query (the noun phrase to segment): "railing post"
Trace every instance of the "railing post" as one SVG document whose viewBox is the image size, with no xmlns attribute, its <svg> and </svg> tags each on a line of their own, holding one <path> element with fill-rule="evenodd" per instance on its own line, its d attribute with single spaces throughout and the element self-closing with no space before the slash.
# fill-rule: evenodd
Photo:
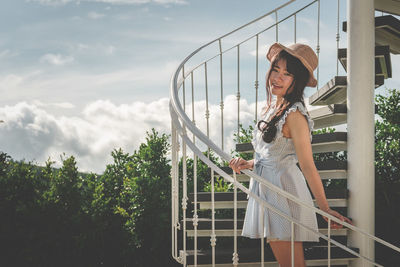
<svg viewBox="0 0 400 267">
<path fill-rule="evenodd" d="M 279 12 L 275 11 L 275 19 L 276 25 L 275 23 L 276 28 L 275 26 L 276 32 L 276 41 L 277 43 L 279 39 L 278 36 L 278 23 L 279 25 L 278 20 L 278 13 Z"/>
<path fill-rule="evenodd" d="M 220 88 L 221 100 L 220 104 L 221 114 L 221 147 L 223 151 L 224 149 L 224 125 L 223 121 L 224 115 L 223 109 L 224 111 L 223 89 L 223 66 L 222 55 L 223 55 L 221 39 L 219 39 L 219 43 L 220 61 Z"/>
<path fill-rule="evenodd" d="M 176 191 L 175 184 L 175 160 L 176 162 L 175 156 L 176 144 L 175 140 L 176 136 L 176 128 L 175 130 L 172 120 L 171 123 L 171 152 L 172 156 L 171 177 L 171 254 L 173 258 L 177 258 L 177 253 L 175 252 L 176 244 L 175 236 L 176 230 L 175 209 L 175 198 L 176 194 L 175 189 Z"/>
<path fill-rule="evenodd" d="M 214 172 L 211 168 L 211 192 L 212 210 L 212 232 L 210 240 L 212 249 L 212 266 L 215 267 L 215 251 L 216 243 L 215 224 L 215 199 L 214 176 Z"/>
<path fill-rule="evenodd" d="M 186 153 L 186 143 L 182 138 L 182 161 L 183 185 L 182 207 L 183 219 L 183 234 L 182 232 L 183 240 L 183 257 L 182 262 L 183 260 L 183 266 L 185 267 L 187 266 L 186 261 L 187 257 L 186 248 L 186 220 L 187 202 L 188 198 L 187 197 L 187 174 Z M 184 131 L 183 135 L 187 135 L 184 127 Z"/>
<path fill-rule="evenodd" d="M 258 109 L 258 86 L 259 88 L 258 71 L 259 73 L 258 69 L 259 47 L 259 36 L 257 33 L 256 38 L 256 69 L 255 92 L 255 120 L 257 123 Z"/>
<path fill-rule="evenodd" d="M 297 37 L 297 14 L 294 14 L 294 43 L 297 43 L 297 39 L 296 41 Z"/>
<path fill-rule="evenodd" d="M 195 153 L 193 151 L 193 177 L 194 205 L 193 223 L 194 229 L 194 266 L 197 266 L 197 243 L 198 239 L 197 232 L 198 223 L 197 204 L 197 157 Z M 193 70 L 191 73 L 192 105 L 192 122 L 195 126 L 196 125 L 195 120 L 194 103 L 195 105 L 194 98 L 194 85 Z M 196 137 L 194 133 L 193 134 L 193 143 L 196 144 Z"/>
<path fill-rule="evenodd" d="M 183 81 L 182 86 L 182 90 L 183 106 L 183 110 L 186 111 L 186 97 L 185 82 L 185 73 L 184 69 L 185 70 L 184 66 L 182 66 L 182 75 Z"/>
<path fill-rule="evenodd" d="M 239 143 L 240 127 L 240 47 L 238 44 L 237 49 L 237 97 L 236 95 L 237 99 L 237 139 Z"/>
<path fill-rule="evenodd" d="M 328 267 L 332 266 L 331 265 L 331 220 L 332 219 L 328 218 Z"/>
<path fill-rule="evenodd" d="M 206 110 L 205 114 L 207 130 L 207 136 L 209 139 L 209 122 L 210 114 L 209 110 L 208 95 L 208 85 L 207 68 L 207 62 L 205 62 L 204 65 L 205 81 L 206 99 Z M 210 148 L 208 145 L 207 150 L 207 156 L 209 159 L 210 155 Z"/>
<path fill-rule="evenodd" d="M 336 54 L 337 52 L 336 67 L 336 74 L 338 77 L 339 73 L 339 59 L 338 55 L 339 51 L 340 33 L 340 0 L 337 0 L 337 31 L 336 35 L 337 49 Z"/>
<path fill-rule="evenodd" d="M 291 221 L 291 266 L 294 267 L 295 262 L 294 253 L 294 223 L 295 222 Z"/>
<path fill-rule="evenodd" d="M 234 185 L 234 251 L 232 260 L 234 266 L 237 266 L 239 262 L 239 257 L 237 251 L 237 188 L 236 183 L 237 181 L 235 172 L 233 172 L 233 177 L 235 182 Z"/>
</svg>

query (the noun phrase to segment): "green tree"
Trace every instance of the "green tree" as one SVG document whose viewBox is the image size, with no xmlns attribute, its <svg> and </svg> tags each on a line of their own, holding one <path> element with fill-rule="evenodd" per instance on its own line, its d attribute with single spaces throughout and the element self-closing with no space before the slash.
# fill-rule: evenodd
<svg viewBox="0 0 400 267">
<path fill-rule="evenodd" d="M 174 263 L 170 257 L 171 231 L 171 184 L 169 159 L 167 159 L 167 154 L 170 148 L 167 135 L 162 133 L 161 137 L 158 132 L 153 128 L 151 132 L 147 132 L 146 143 L 141 144 L 138 151 L 135 150 L 132 156 L 132 161 L 127 165 L 128 175 L 134 180 L 125 184 L 132 189 L 129 197 L 131 205 L 129 209 L 132 220 L 126 226 L 134 236 L 133 241 L 136 249 L 134 263 L 138 266 L 168 266 Z M 122 210 L 126 213 L 126 209 Z"/>
<path fill-rule="evenodd" d="M 375 121 L 375 129 L 376 133 L 375 140 L 375 202 L 375 234 L 380 237 L 398 246 L 400 245 L 400 234 L 396 230 L 400 223 L 400 219 L 398 215 L 400 212 L 400 208 L 398 204 L 400 201 L 400 115 L 400 91 L 391 89 L 386 96 L 380 95 L 376 95 L 376 103 L 378 107 L 378 114 L 381 118 Z M 376 245 L 376 259 L 382 264 L 386 266 L 393 266 L 400 261 L 400 256 L 389 249 L 386 249 L 379 245 Z"/>
</svg>

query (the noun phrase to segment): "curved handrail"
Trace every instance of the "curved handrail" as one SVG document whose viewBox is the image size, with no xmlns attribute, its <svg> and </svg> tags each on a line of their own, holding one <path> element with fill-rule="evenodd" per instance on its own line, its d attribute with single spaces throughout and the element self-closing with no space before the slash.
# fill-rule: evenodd
<svg viewBox="0 0 400 267">
<path fill-rule="evenodd" d="M 176 126 L 182 138 L 195 154 L 213 170 L 247 194 L 252 196 L 262 205 L 270 209 L 291 221 L 313 232 L 324 239 L 338 246 L 352 254 L 378 266 L 380 265 L 363 256 L 343 245 L 318 232 L 311 229 L 295 219 L 287 216 L 279 211 L 251 192 L 235 179 L 236 173 L 233 178 L 213 163 L 206 157 L 201 152 L 191 140 L 187 136 L 186 129 L 190 130 L 191 132 L 224 160 L 229 161 L 232 157 L 221 149 L 198 128 L 188 117 L 182 107 L 178 95 L 178 91 L 187 76 L 183 73 L 183 78 L 179 80 L 179 76 L 185 65 L 191 58 L 204 48 L 217 41 L 221 41 L 221 39 L 273 13 L 286 6 L 296 0 L 291 0 L 268 13 L 204 45 L 195 50 L 182 61 L 170 81 L 170 111 L 173 124 Z M 357 227 L 342 221 L 335 217 L 319 209 L 304 202 L 300 199 L 269 182 L 253 172 L 248 170 L 242 170 L 242 172 L 264 185 L 275 192 L 295 202 L 312 210 L 317 213 L 354 231 L 367 236 L 377 242 L 396 251 L 400 252 L 399 248 L 375 236 L 368 233 Z M 186 73 L 189 74 L 207 61 L 206 60 Z M 246 40 L 253 39 L 254 35 Z M 279 24 L 277 21 L 273 26 Z M 182 121 L 183 126 L 179 122 Z M 315 0 L 311 4 L 317 1 Z"/>
</svg>

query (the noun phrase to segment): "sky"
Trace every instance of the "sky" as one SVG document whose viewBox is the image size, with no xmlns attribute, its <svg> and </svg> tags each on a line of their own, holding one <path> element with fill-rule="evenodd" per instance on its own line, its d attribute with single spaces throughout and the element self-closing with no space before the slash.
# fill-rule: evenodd
<svg viewBox="0 0 400 267">
<path fill-rule="evenodd" d="M 101 173 L 111 161 L 111 151 L 117 147 L 131 154 L 145 140 L 146 134 L 153 127 L 161 133 L 170 133 L 170 120 L 168 107 L 170 79 L 180 62 L 193 51 L 204 44 L 266 13 L 285 1 L 244 0 L 2 0 L 0 12 L 0 121 L 0 150 L 19 160 L 23 159 L 42 165 L 49 158 L 59 164 L 61 155 L 75 156 L 80 171 Z M 336 1 L 321 1 L 321 29 L 320 82 L 325 84 L 336 72 Z M 252 122 L 255 103 L 249 92 L 254 80 L 252 70 L 256 53 L 254 43 L 241 47 L 241 83 L 243 98 L 241 102 L 241 120 Z M 316 48 L 316 19 L 309 14 L 315 14 L 315 5 L 297 16 L 298 40 Z M 234 117 L 229 115 L 236 113 L 235 78 L 226 82 L 225 101 L 227 135 L 231 135 L 235 128 Z M 293 42 L 293 20 L 280 25 L 279 41 L 283 43 Z M 259 53 L 263 55 L 276 38 L 274 30 L 260 37 Z M 210 94 L 215 93 L 214 101 L 210 102 L 213 123 L 217 123 L 219 111 L 218 90 L 213 90 Z M 227 77 L 234 74 L 236 70 L 235 60 L 228 54 L 224 61 Z M 281 18 L 311 1 L 299 0 L 278 15 Z M 399 88 L 400 80 L 395 75 L 384 83 L 389 88 Z M 273 17 L 268 17 L 253 26 L 261 29 L 273 22 Z M 247 36 L 245 31 L 223 42 L 223 47 L 227 48 L 235 39 Z M 260 56 L 260 84 L 264 84 L 261 76 L 267 67 L 264 56 Z M 210 63 L 210 81 L 216 81 L 217 67 Z M 400 68 L 398 56 L 392 55 L 393 74 Z M 204 101 L 200 97 L 196 102 L 195 106 L 201 114 Z M 340 47 L 346 47 L 346 35 L 341 31 Z M 345 20 L 345 1 L 341 1 L 341 20 Z M 229 139 L 226 145 L 227 152 L 235 144 Z M 210 49 L 203 55 L 213 55 L 218 51 Z M 316 90 L 307 88 L 306 97 Z M 211 134 L 217 138 L 219 130 L 215 129 Z M 198 125 L 204 125 L 204 119 Z M 345 73 L 342 67 L 340 73 Z"/>
</svg>

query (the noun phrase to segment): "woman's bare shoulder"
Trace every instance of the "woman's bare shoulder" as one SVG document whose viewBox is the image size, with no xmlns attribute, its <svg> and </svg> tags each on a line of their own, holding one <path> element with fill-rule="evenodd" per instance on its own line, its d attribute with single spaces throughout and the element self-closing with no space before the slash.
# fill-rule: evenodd
<svg viewBox="0 0 400 267">
<path fill-rule="evenodd" d="M 286 119 L 286 123 L 289 128 L 295 127 L 293 128 L 306 127 L 308 130 L 308 126 L 306 117 L 298 110 L 292 112 L 290 112 L 287 117 Z"/>
</svg>

